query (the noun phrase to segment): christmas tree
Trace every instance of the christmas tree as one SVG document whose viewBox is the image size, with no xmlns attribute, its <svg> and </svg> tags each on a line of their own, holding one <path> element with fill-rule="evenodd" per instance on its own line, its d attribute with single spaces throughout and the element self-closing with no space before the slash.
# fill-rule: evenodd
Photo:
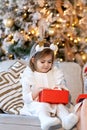
<svg viewBox="0 0 87 130">
<path fill-rule="evenodd" d="M 46 41 L 50 43 L 56 43 L 58 47 L 58 51 L 56 55 L 59 61 L 70 61 L 79 63 L 82 67 L 87 61 L 87 0 L 0 0 L 0 59 L 1 61 L 6 59 L 15 58 L 25 58 L 30 55 L 29 54 L 32 45 L 36 42 L 42 42 Z"/>
</svg>

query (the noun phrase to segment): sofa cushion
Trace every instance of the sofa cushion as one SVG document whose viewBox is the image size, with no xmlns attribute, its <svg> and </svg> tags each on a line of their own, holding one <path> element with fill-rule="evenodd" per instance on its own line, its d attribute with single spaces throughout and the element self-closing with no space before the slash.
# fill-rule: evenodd
<svg viewBox="0 0 87 130">
<path fill-rule="evenodd" d="M 63 63 L 59 64 L 59 66 L 63 71 L 64 75 L 67 85 L 68 88 L 70 92 L 71 96 L 71 102 L 72 104 L 76 104 L 76 100 L 79 94 L 83 93 L 83 87 L 82 74 L 82 70 L 79 64 L 71 62 L 61 62 Z"/>
<path fill-rule="evenodd" d="M 8 71 L 8 68 L 16 62 L 16 60 L 7 60 L 0 62 L 0 72 L 4 71 Z"/>
<path fill-rule="evenodd" d="M 22 89 L 20 81 L 20 73 L 23 72 L 23 71 L 26 66 L 23 62 L 19 61 L 17 61 L 7 70 L 9 71 L 6 71 L 0 72 L 0 109 L 7 113 L 10 113 L 19 114 L 20 107 L 21 109 L 23 106 L 22 93 Z"/>
</svg>

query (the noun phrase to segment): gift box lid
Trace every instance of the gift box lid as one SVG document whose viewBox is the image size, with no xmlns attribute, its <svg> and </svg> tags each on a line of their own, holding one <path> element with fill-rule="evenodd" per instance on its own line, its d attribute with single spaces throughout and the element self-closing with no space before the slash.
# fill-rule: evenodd
<svg viewBox="0 0 87 130">
<path fill-rule="evenodd" d="M 77 97 L 76 102 L 76 103 L 80 102 L 84 99 L 87 98 L 87 94 L 81 94 Z"/>
</svg>

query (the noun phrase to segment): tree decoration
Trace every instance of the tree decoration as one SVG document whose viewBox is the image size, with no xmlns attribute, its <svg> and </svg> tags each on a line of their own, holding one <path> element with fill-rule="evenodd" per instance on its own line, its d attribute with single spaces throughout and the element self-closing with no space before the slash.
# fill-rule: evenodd
<svg viewBox="0 0 87 130">
<path fill-rule="evenodd" d="M 9 19 L 4 19 L 3 22 L 5 26 L 6 27 L 11 28 L 14 24 L 14 20 L 11 18 L 7 18 Z"/>
<path fill-rule="evenodd" d="M 50 36 L 54 36 L 55 32 L 55 28 L 53 27 L 49 27 L 48 29 L 48 33 Z"/>
<path fill-rule="evenodd" d="M 56 0 L 56 1 L 55 5 L 61 17 L 63 17 L 63 13 L 62 4 L 63 4 L 62 0 Z"/>
<path fill-rule="evenodd" d="M 40 7 L 44 7 L 45 1 L 43 0 L 36 0 Z"/>
<path fill-rule="evenodd" d="M 60 62 L 65 61 L 76 62 L 82 66 L 87 62 L 87 1 L 85 0 L 53 0 L 23 0 L 1 0 L 0 3 L 0 39 L 1 47 L 0 45 L 1 54 L 3 50 L 3 52 L 5 57 L 2 56 L 4 55 L 0 55 L 0 59 L 8 59 L 12 57 L 17 58 L 24 58 L 28 56 L 29 56 L 30 49 L 32 45 L 40 40 L 43 42 L 39 44 L 41 44 L 45 41 L 43 40 L 46 39 L 47 43 L 51 44 L 52 48 L 57 48 L 56 52 L 56 56 Z"/>
</svg>

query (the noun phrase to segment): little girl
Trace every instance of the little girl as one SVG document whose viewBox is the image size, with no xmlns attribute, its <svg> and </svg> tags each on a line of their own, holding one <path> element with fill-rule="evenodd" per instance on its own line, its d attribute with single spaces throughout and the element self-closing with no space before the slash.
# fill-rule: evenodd
<svg viewBox="0 0 87 130">
<path fill-rule="evenodd" d="M 67 89 L 64 84 L 64 76 L 61 70 L 55 66 L 53 65 L 54 59 L 54 52 L 57 48 L 57 45 L 52 44 L 48 47 L 35 44 L 32 48 L 31 50 L 29 64 L 26 68 L 21 76 L 22 90 L 23 96 L 24 106 L 21 110 L 20 113 L 26 115 L 38 116 L 38 117 L 40 121 L 42 130 L 47 130 L 52 126 L 59 124 L 60 120 L 62 121 L 62 127 L 67 130 L 71 129 L 78 121 L 78 120 L 77 116 L 73 113 L 69 113 L 66 108 L 65 105 L 61 104 L 53 104 L 41 102 L 38 101 L 39 94 L 44 88 L 53 89 L 56 87 L 56 89 Z"/>
</svg>

